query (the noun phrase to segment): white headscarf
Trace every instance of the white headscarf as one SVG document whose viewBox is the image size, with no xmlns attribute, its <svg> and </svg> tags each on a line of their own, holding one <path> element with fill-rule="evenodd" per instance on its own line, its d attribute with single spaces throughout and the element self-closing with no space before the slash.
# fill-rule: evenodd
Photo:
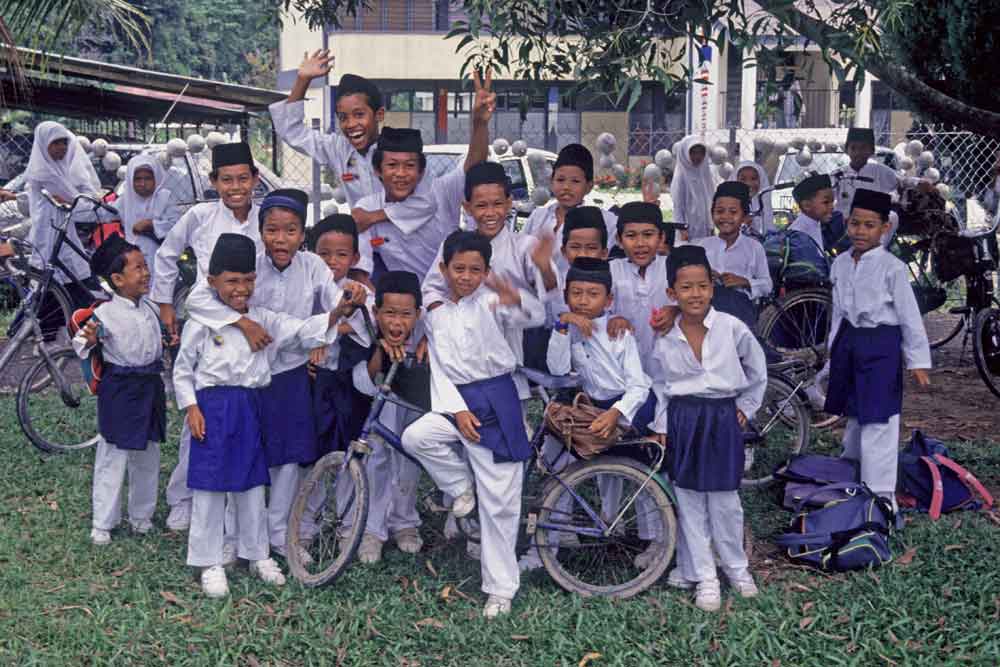
<svg viewBox="0 0 1000 667">
<path fill-rule="evenodd" d="M 35 186 L 39 191 L 43 188 L 67 201 L 82 193 L 100 193 L 101 184 L 95 169 L 75 136 L 61 124 L 51 121 L 44 121 L 36 127 L 31 153 L 25 175 L 28 186 Z M 68 143 L 67 151 L 63 159 L 57 161 L 52 159 L 48 150 L 50 144 L 60 139 L 66 139 Z M 30 203 L 32 211 L 40 210 L 33 199 Z"/>
<path fill-rule="evenodd" d="M 698 136 L 690 135 L 682 140 L 677 146 L 675 152 L 676 166 L 671 185 L 671 193 L 674 203 L 674 221 L 687 223 L 689 240 L 711 236 L 713 227 L 710 212 L 711 204 L 715 189 L 715 180 L 710 169 L 706 142 Z M 706 157 L 699 166 L 695 167 L 690 159 L 690 149 L 699 145 L 706 148 Z"/>
<path fill-rule="evenodd" d="M 756 195 L 751 195 L 751 210 L 753 214 L 753 229 L 762 234 L 775 229 L 771 197 L 769 193 L 763 197 L 763 205 L 760 211 L 755 211 L 759 203 Z M 739 173 L 742 169 L 751 168 L 756 171 L 759 179 L 761 191 L 771 187 L 770 181 L 765 169 L 755 161 L 742 161 L 733 172 L 729 180 L 737 182 Z"/>
<path fill-rule="evenodd" d="M 160 161 L 154 154 L 140 154 L 129 159 L 122 196 L 117 203 L 126 239 L 141 248 L 151 271 L 153 270 L 153 260 L 159 245 L 156 240 L 145 234 L 135 234 L 132 229 L 138 221 L 148 219 L 154 221 L 154 233 L 159 237 L 165 236 L 165 229 L 157 227 L 156 222 L 170 215 L 172 192 L 166 188 L 167 174 Z M 149 197 L 142 197 L 134 190 L 134 175 L 140 168 L 152 170 L 155 182 L 154 192 Z"/>
</svg>

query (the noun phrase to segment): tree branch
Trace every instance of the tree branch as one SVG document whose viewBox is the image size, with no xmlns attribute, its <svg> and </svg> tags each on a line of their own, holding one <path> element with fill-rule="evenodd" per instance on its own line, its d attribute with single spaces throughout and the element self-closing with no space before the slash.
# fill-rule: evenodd
<svg viewBox="0 0 1000 667">
<path fill-rule="evenodd" d="M 895 91 L 913 100 L 924 110 L 940 121 L 951 123 L 981 134 L 1000 134 L 1000 113 L 972 106 L 946 94 L 922 81 L 904 68 L 878 57 L 869 58 L 842 44 L 834 44 L 825 24 L 794 7 L 785 0 L 758 0 L 757 4 L 765 11 L 774 16 L 789 28 L 819 45 L 855 61 L 868 72 L 874 75 Z"/>
</svg>

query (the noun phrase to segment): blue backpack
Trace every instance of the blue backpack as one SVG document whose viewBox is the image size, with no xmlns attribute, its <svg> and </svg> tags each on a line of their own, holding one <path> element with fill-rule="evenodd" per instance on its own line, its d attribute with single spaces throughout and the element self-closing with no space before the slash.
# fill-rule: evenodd
<svg viewBox="0 0 1000 667">
<path fill-rule="evenodd" d="M 788 288 L 818 286 L 829 280 L 829 262 L 824 252 L 811 237 L 802 232 L 791 230 L 782 230 L 768 233 L 763 242 L 772 280 L 776 286 Z"/>
<path fill-rule="evenodd" d="M 845 482 L 820 487 L 797 504 L 790 524 L 785 533 L 775 538 L 776 544 L 784 548 L 791 561 L 826 571 L 840 572 L 880 566 L 891 561 L 892 555 L 888 540 L 895 516 L 888 502 L 874 493 L 864 484 Z M 806 510 L 813 495 L 833 493 L 842 491 L 843 497 L 829 502 L 820 508 Z"/>
<path fill-rule="evenodd" d="M 948 450 L 941 441 L 925 436 L 921 431 L 915 430 L 910 442 L 900 453 L 898 461 L 897 500 L 901 507 L 928 513 L 932 520 L 937 520 L 941 513 L 963 510 L 976 510 L 983 506 L 991 507 L 994 499 L 975 476 L 950 458 Z M 982 498 L 982 503 L 976 499 L 977 494 Z"/>
</svg>

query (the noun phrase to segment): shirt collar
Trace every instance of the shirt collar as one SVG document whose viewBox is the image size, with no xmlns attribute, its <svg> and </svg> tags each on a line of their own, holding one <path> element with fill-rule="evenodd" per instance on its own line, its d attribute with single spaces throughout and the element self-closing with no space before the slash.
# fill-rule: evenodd
<svg viewBox="0 0 1000 667">
<path fill-rule="evenodd" d="M 112 292 L 112 296 L 111 301 L 121 306 L 130 308 L 134 310 L 139 308 L 141 306 L 142 298 L 141 297 L 137 303 L 128 298 L 122 296 L 116 292 Z"/>
<path fill-rule="evenodd" d="M 680 324 L 683 318 L 682 313 L 675 322 L 674 326 L 671 329 L 665 336 L 667 338 L 672 338 L 686 342 L 686 338 L 681 329 Z M 710 307 L 703 321 L 704 326 L 708 329 L 711 329 L 717 318 L 717 312 L 714 308 Z"/>
</svg>

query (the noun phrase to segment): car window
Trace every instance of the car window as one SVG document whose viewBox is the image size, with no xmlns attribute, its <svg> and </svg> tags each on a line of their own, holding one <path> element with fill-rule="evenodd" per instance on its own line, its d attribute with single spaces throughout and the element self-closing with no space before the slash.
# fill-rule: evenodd
<svg viewBox="0 0 1000 667">
<path fill-rule="evenodd" d="M 426 155 L 427 163 L 427 170 L 435 177 L 443 176 L 458 166 L 459 161 L 462 156 L 456 153 L 431 153 Z"/>
<path fill-rule="evenodd" d="M 518 158 L 511 158 L 513 159 L 502 160 L 501 163 L 510 182 L 511 186 L 511 194 L 514 199 L 526 199 L 528 195 L 528 188 L 522 160 Z"/>
</svg>

